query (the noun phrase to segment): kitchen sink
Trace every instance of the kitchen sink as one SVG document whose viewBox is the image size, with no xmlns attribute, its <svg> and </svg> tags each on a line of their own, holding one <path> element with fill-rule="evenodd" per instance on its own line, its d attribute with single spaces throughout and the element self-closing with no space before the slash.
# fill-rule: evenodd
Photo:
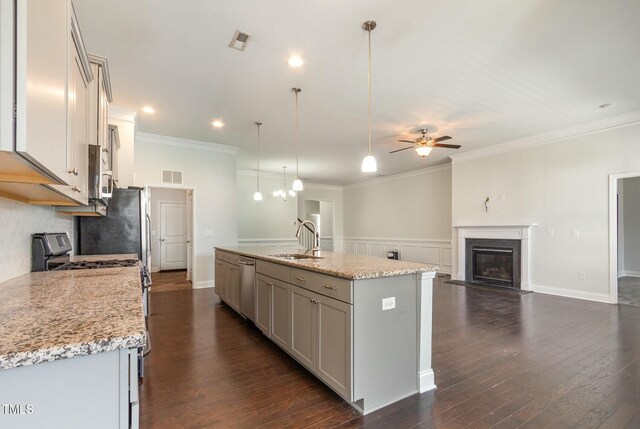
<svg viewBox="0 0 640 429">
<path fill-rule="evenodd" d="M 322 257 L 304 254 L 275 254 L 269 256 L 275 257 L 292 260 L 311 259 L 325 259 Z"/>
</svg>

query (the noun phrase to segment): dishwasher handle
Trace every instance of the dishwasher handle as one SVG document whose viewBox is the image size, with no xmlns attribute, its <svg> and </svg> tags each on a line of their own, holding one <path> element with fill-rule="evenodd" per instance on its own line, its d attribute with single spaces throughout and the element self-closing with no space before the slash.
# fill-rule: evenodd
<svg viewBox="0 0 640 429">
<path fill-rule="evenodd" d="M 237 262 L 239 262 L 239 264 L 250 266 L 254 266 L 255 265 L 255 261 L 253 260 L 245 260 L 241 259 Z"/>
</svg>

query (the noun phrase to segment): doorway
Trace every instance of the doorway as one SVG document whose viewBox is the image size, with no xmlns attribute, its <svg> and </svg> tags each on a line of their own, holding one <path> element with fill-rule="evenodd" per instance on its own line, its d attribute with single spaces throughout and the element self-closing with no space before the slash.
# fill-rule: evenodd
<svg viewBox="0 0 640 429">
<path fill-rule="evenodd" d="M 193 278 L 193 254 L 194 250 L 193 241 L 193 190 L 189 189 L 149 186 L 150 200 L 151 234 L 151 272 L 171 272 L 173 277 L 183 279 L 191 285 Z"/>
<path fill-rule="evenodd" d="M 333 252 L 335 240 L 334 233 L 335 216 L 334 211 L 334 202 L 332 201 L 305 199 L 303 204 L 304 214 L 304 220 L 312 221 L 316 225 L 320 238 L 320 246 L 321 250 Z"/>
<path fill-rule="evenodd" d="M 610 175 L 609 209 L 610 213 L 610 302 L 640 307 L 640 172 Z"/>
</svg>

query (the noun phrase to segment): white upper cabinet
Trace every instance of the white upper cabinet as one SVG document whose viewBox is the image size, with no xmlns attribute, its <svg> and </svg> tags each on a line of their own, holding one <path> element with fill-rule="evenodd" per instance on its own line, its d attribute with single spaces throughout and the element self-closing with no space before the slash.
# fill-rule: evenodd
<svg viewBox="0 0 640 429">
<path fill-rule="evenodd" d="M 2 91 L 0 95 L 0 196 L 34 204 L 61 205 L 88 204 L 89 85 L 93 76 L 71 0 L 0 0 L 0 46 L 2 50 L 0 61 L 0 81 Z"/>
<path fill-rule="evenodd" d="M 72 159 L 71 141 L 67 129 L 68 105 L 68 84 L 71 6 L 68 0 L 40 0 L 36 1 L 18 0 L 16 14 L 16 100 L 17 112 L 15 149 L 20 154 L 49 174 L 58 183 L 70 185 L 73 177 L 71 165 Z"/>
</svg>

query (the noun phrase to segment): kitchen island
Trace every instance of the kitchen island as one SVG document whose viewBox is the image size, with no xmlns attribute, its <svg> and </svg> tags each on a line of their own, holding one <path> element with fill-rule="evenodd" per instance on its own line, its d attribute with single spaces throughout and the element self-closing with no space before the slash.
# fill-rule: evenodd
<svg viewBox="0 0 640 429">
<path fill-rule="evenodd" d="M 365 414 L 419 392 L 435 389 L 434 375 L 431 365 L 432 285 L 437 269 L 423 264 L 365 256 L 321 251 L 316 255 L 297 248 L 273 247 L 215 247 L 216 263 L 215 288 L 222 301 L 241 314 L 243 293 L 239 289 L 246 287 L 247 263 L 254 263 L 255 273 L 253 313 L 243 315 L 252 320 L 263 333 L 355 408 Z"/>
<path fill-rule="evenodd" d="M 139 267 L 29 273 L 0 284 L 0 400 L 5 409 L 0 411 L 0 427 L 24 428 L 61 427 L 124 428 L 137 427 L 138 411 L 138 348 L 145 344 L 145 324 L 142 305 Z"/>
</svg>

